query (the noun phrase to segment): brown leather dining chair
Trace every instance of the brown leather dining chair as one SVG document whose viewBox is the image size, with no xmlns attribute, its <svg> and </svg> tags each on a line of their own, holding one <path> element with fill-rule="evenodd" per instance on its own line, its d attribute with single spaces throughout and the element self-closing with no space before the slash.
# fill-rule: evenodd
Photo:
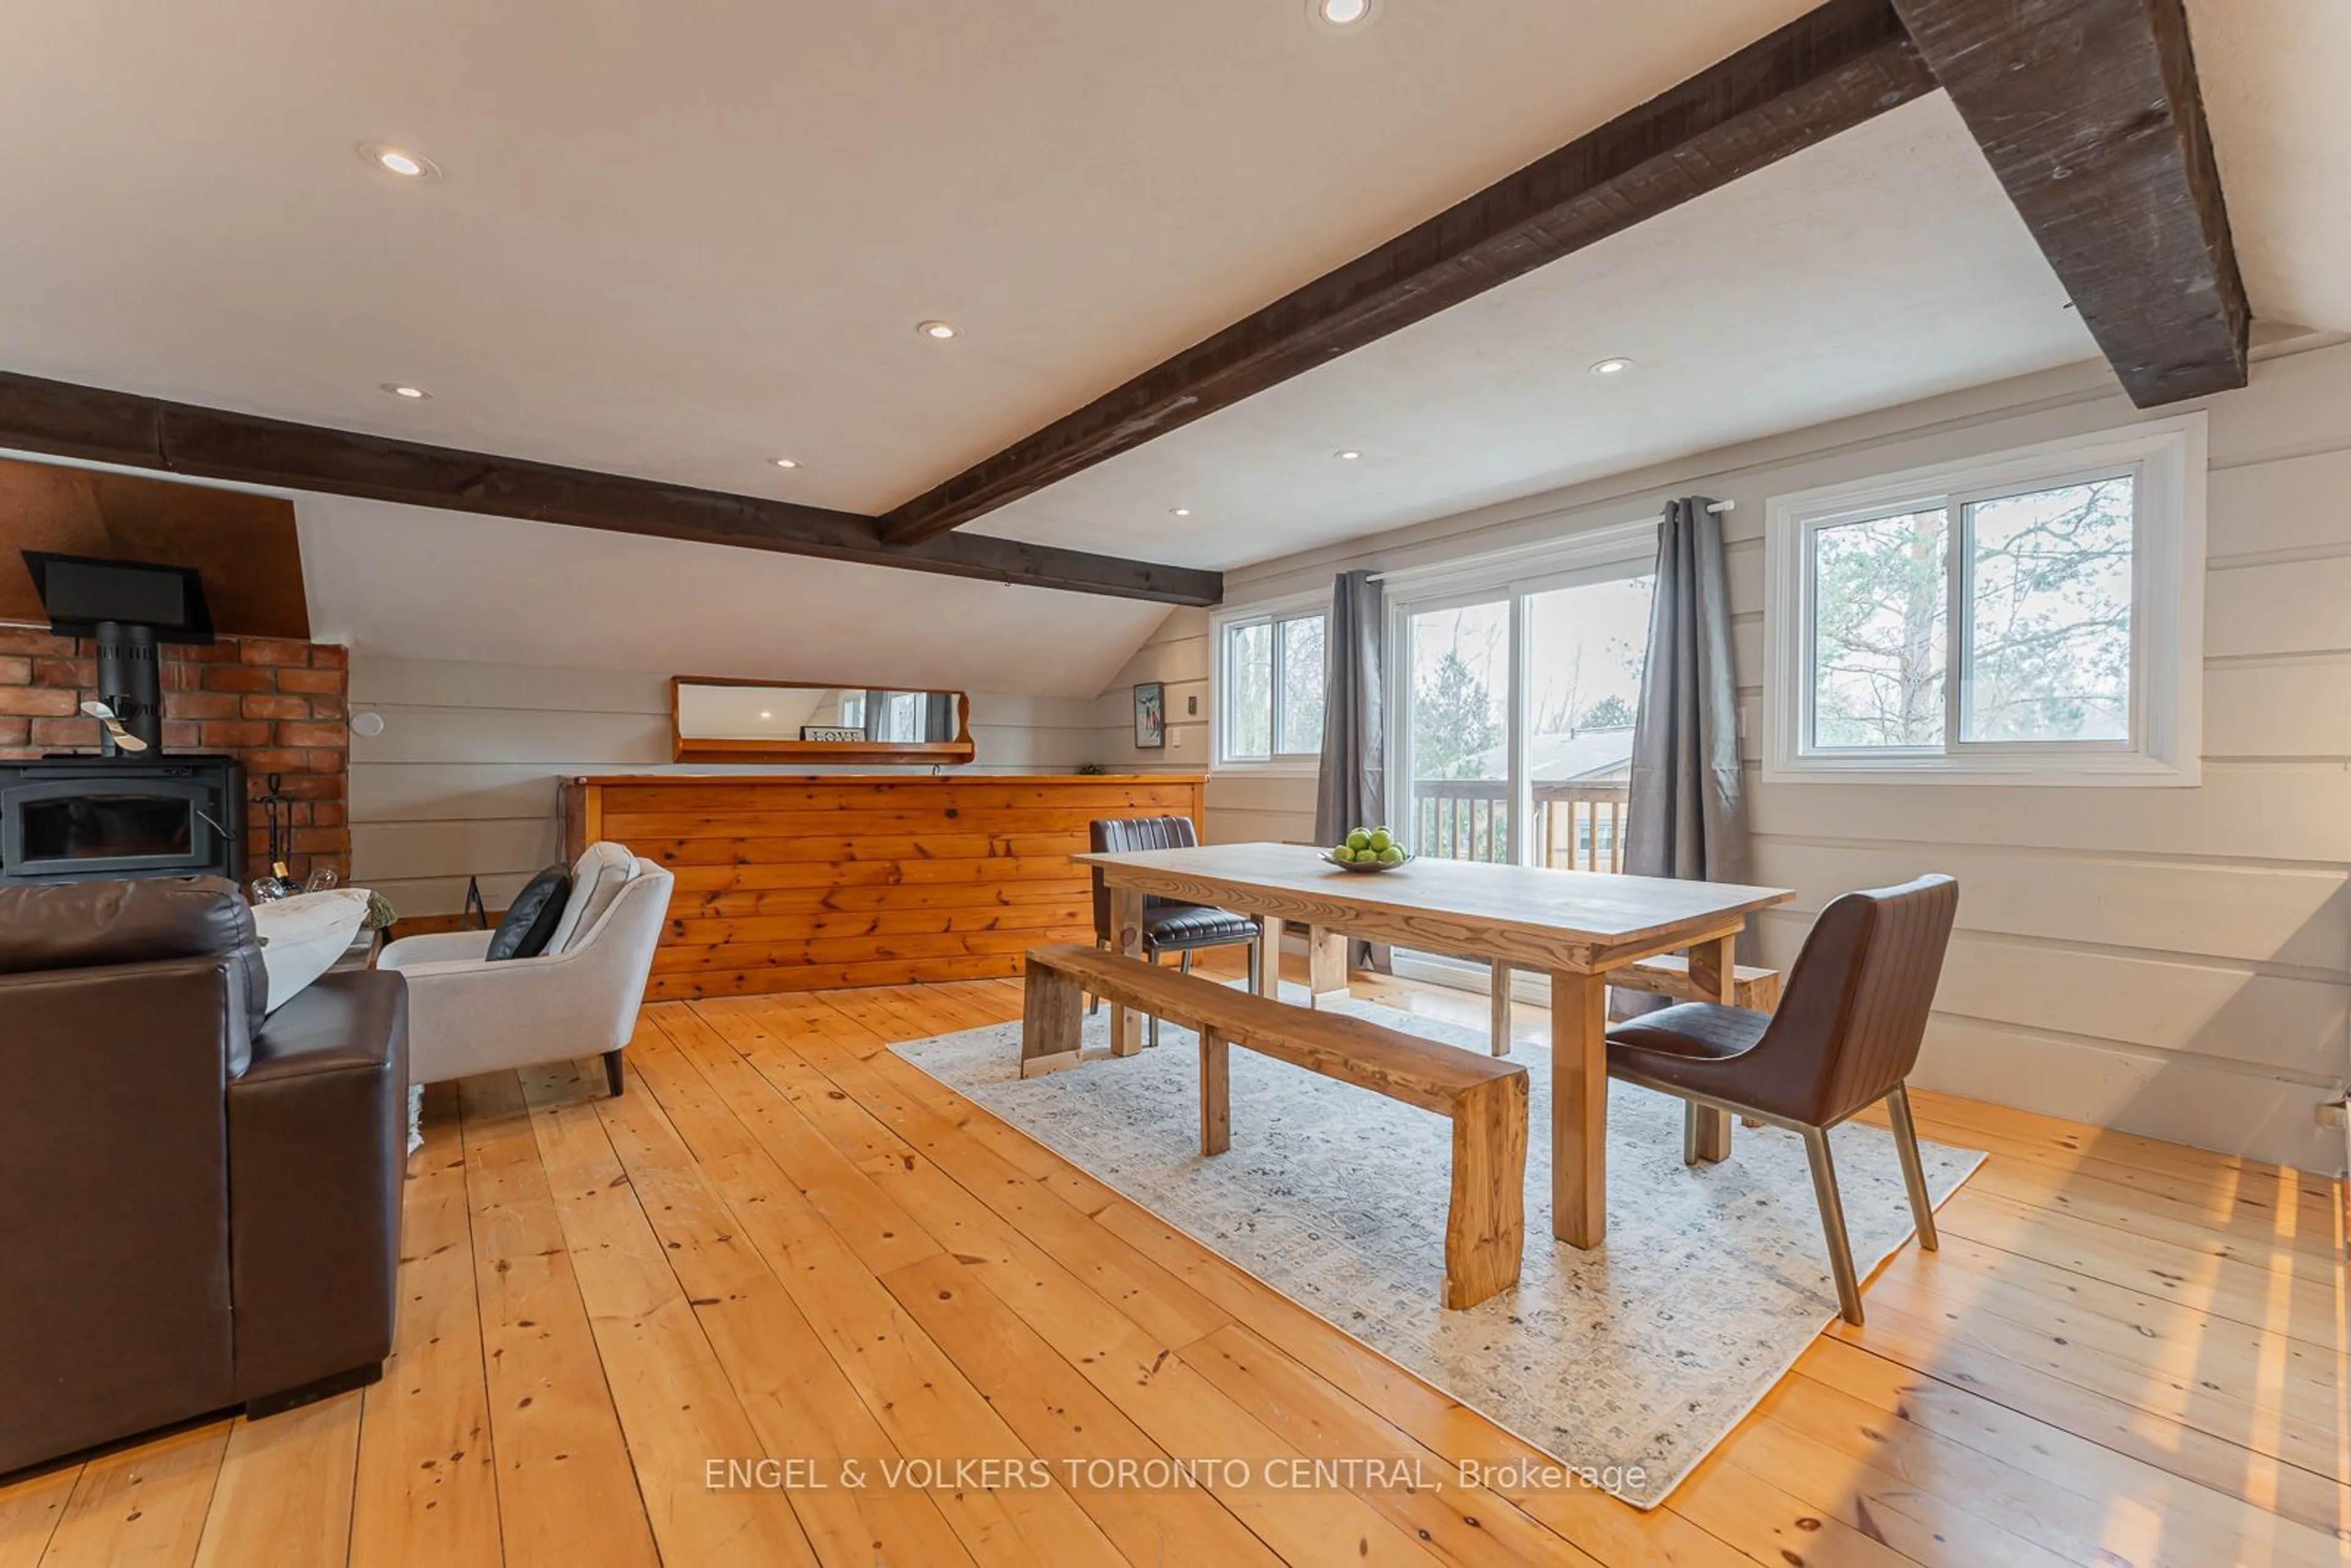
<svg viewBox="0 0 2351 1568">
<path fill-rule="evenodd" d="M 1905 1082 L 1916 1062 L 1956 913 L 1959 887 L 1951 877 L 1934 873 L 1899 886 L 1843 894 L 1825 907 L 1808 934 L 1774 1014 L 1707 1003 L 1682 1003 L 1617 1025 L 1605 1037 L 1610 1076 L 1688 1103 L 1685 1159 L 1695 1165 L 1700 1156 L 1699 1107 L 1746 1116 L 1796 1131 L 1804 1138 L 1843 1317 L 1857 1326 L 1865 1320 L 1828 1141 L 1828 1130 L 1881 1100 L 1886 1103 L 1922 1249 L 1936 1249 L 1938 1239 Z"/>
<path fill-rule="evenodd" d="M 1193 953 L 1202 948 L 1247 944 L 1250 989 L 1257 990 L 1261 960 L 1260 926 L 1253 917 L 1221 909 L 1151 896 L 1145 898 L 1142 940 L 1144 956 L 1155 965 L 1161 953 L 1177 952 L 1181 968 L 1188 973 Z M 1094 853 L 1124 853 L 1197 846 L 1196 830 L 1191 819 L 1181 815 L 1145 818 L 1095 820 L 1090 822 L 1090 845 Z M 1092 876 L 1092 911 L 1097 947 L 1107 948 L 1113 945 L 1110 891 L 1099 867 Z M 1157 1044 L 1158 1019 L 1150 1022 L 1151 1043 Z M 1088 1010 L 1099 1010 L 1101 998 L 1094 997 Z"/>
</svg>

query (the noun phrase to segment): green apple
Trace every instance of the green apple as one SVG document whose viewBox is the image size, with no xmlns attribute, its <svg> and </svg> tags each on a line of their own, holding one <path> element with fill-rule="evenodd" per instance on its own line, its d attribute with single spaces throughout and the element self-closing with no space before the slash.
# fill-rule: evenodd
<svg viewBox="0 0 2351 1568">
<path fill-rule="evenodd" d="M 1342 863 L 1351 863 L 1354 858 L 1354 852 L 1347 845 L 1343 843 L 1332 849 L 1331 855 L 1333 860 Z"/>
<path fill-rule="evenodd" d="M 1372 834 L 1360 827 L 1347 833 L 1344 842 L 1349 849 L 1357 851 L 1375 847 Z"/>
<path fill-rule="evenodd" d="M 1384 827 L 1374 830 L 1368 836 L 1368 844 L 1373 850 L 1384 852 L 1395 846 L 1395 840 L 1388 829 Z"/>
<path fill-rule="evenodd" d="M 1378 859 L 1382 864 L 1400 864 L 1404 859 L 1404 851 L 1391 843 L 1378 852 Z"/>
</svg>

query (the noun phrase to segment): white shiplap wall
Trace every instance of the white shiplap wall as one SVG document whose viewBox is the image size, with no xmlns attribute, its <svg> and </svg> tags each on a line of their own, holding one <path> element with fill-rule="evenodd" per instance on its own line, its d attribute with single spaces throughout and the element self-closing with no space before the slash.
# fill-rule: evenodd
<svg viewBox="0 0 2351 1568">
<path fill-rule="evenodd" d="M 1425 525 L 1231 575 L 1228 598 L 1239 604 L 1325 583 L 1342 567 L 1412 565 L 1491 550 L 1656 513 L 1668 497 L 1697 492 L 1738 503 L 1726 521 L 1759 880 L 1799 889 L 1797 903 L 1763 922 L 1767 960 L 1789 963 L 1813 914 L 1835 893 L 1943 869 L 1961 879 L 1962 908 L 1918 1079 L 1931 1087 L 2326 1172 L 2343 1167 L 2342 1134 L 2318 1127 L 2314 1114 L 2351 1071 L 2351 346 L 2337 342 L 2262 361 L 2248 389 L 2201 402 L 2210 417 L 2203 783 L 2194 789 L 1762 783 L 1755 768 L 1764 629 L 1762 528 L 1769 497 L 2128 424 L 2139 418 L 2102 367 L 2081 367 L 1969 392 Z M 1211 837 L 1226 840 L 1301 837 L 1311 831 L 1311 780 L 1230 775 L 1211 780 Z"/>
<path fill-rule="evenodd" d="M 1267 775 L 1212 770 L 1214 737 L 1211 700 L 1212 662 L 1209 612 L 1186 608 L 1174 612 L 1097 700 L 1099 739 L 1092 755 L 1113 771 L 1209 772 L 1203 836 L 1207 842 L 1223 842 L 1311 838 L 1313 779 L 1290 770 L 1269 796 Z M 1132 706 L 1134 685 L 1150 680 L 1165 683 L 1169 719 L 1167 749 L 1148 752 L 1133 745 Z M 1299 822 L 1296 800 L 1303 800 L 1303 823 Z M 1271 799 L 1276 809 L 1261 809 Z"/>
<path fill-rule="evenodd" d="M 1196 609 L 1174 610 L 1092 704 L 1095 730 L 1090 758 L 1116 772 L 1205 772 L 1210 761 L 1207 612 Z M 1164 684 L 1167 716 L 1165 748 L 1144 749 L 1134 745 L 1133 700 L 1135 685 L 1155 681 Z"/>
<path fill-rule="evenodd" d="M 559 858 L 557 780 L 563 776 L 616 772 L 888 771 L 892 769 L 675 768 L 669 762 L 668 675 L 372 657 L 360 652 L 351 664 L 351 707 L 384 716 L 385 733 L 372 739 L 354 735 L 350 765 L 353 879 L 383 891 L 403 915 L 439 915 L 460 909 L 468 875 L 478 875 L 489 906 L 498 909 L 534 871 Z M 1100 750 L 1094 700 L 974 693 L 972 723 L 978 757 L 967 772 L 1065 772 Z"/>
<path fill-rule="evenodd" d="M 1113 770 L 1207 772 L 1206 841 L 1215 842 L 1311 838 L 1313 778 L 1290 770 L 1278 776 L 1213 768 L 1210 622 L 1207 610 L 1176 610 L 1097 700 L 1101 737 L 1095 756 Z M 1136 682 L 1165 682 L 1169 712 L 1169 747 L 1162 753 L 1139 750 L 1132 743 L 1132 688 Z"/>
</svg>

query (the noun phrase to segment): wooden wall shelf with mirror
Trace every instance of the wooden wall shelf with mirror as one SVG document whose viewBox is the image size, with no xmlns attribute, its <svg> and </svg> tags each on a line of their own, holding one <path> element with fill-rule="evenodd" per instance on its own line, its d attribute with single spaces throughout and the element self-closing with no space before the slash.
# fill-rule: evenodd
<svg viewBox="0 0 2351 1568">
<path fill-rule="evenodd" d="M 761 681 L 720 677 L 674 676 L 671 683 L 674 761 L 684 763 L 915 764 L 962 765 L 976 758 L 967 693 Z"/>
</svg>

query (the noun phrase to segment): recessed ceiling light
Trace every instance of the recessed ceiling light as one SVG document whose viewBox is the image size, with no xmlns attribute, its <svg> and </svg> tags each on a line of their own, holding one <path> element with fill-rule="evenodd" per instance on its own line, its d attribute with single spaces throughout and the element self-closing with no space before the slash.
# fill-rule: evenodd
<svg viewBox="0 0 2351 1568">
<path fill-rule="evenodd" d="M 917 329 L 918 332 L 927 338 L 943 340 L 952 339 L 957 335 L 957 329 L 951 324 L 943 320 L 932 319 L 921 322 Z"/>
<path fill-rule="evenodd" d="M 1634 361 L 1627 358 L 1612 357 L 1598 361 L 1590 366 L 1590 371 L 1593 375 L 1604 378 L 1621 375 L 1633 368 Z"/>
<path fill-rule="evenodd" d="M 381 390 L 398 398 L 413 401 L 428 401 L 433 394 L 423 389 L 412 385 L 401 383 L 381 383 Z"/>
<path fill-rule="evenodd" d="M 758 715 L 759 718 L 763 720 L 771 720 L 773 716 L 772 712 L 768 710 L 761 710 Z"/>
<path fill-rule="evenodd" d="M 442 174 L 439 167 L 424 155 L 410 150 L 381 142 L 370 141 L 360 143 L 357 150 L 362 160 L 402 179 L 423 181 L 436 179 Z"/>
<path fill-rule="evenodd" d="M 1191 516 L 1191 508 L 1179 507 L 1171 508 L 1171 515 L 1180 517 Z"/>
<path fill-rule="evenodd" d="M 1360 451 L 1350 449 L 1338 451 L 1335 455 L 1341 460 L 1353 461 L 1359 459 L 1363 455 Z"/>
<path fill-rule="evenodd" d="M 788 457 L 778 457 L 771 460 L 774 465 L 783 469 L 796 469 L 800 465 L 797 460 Z"/>
<path fill-rule="evenodd" d="M 1376 0 L 1309 0 L 1308 10 L 1310 19 L 1327 27 L 1353 28 L 1370 21 L 1376 7 Z"/>
</svg>

